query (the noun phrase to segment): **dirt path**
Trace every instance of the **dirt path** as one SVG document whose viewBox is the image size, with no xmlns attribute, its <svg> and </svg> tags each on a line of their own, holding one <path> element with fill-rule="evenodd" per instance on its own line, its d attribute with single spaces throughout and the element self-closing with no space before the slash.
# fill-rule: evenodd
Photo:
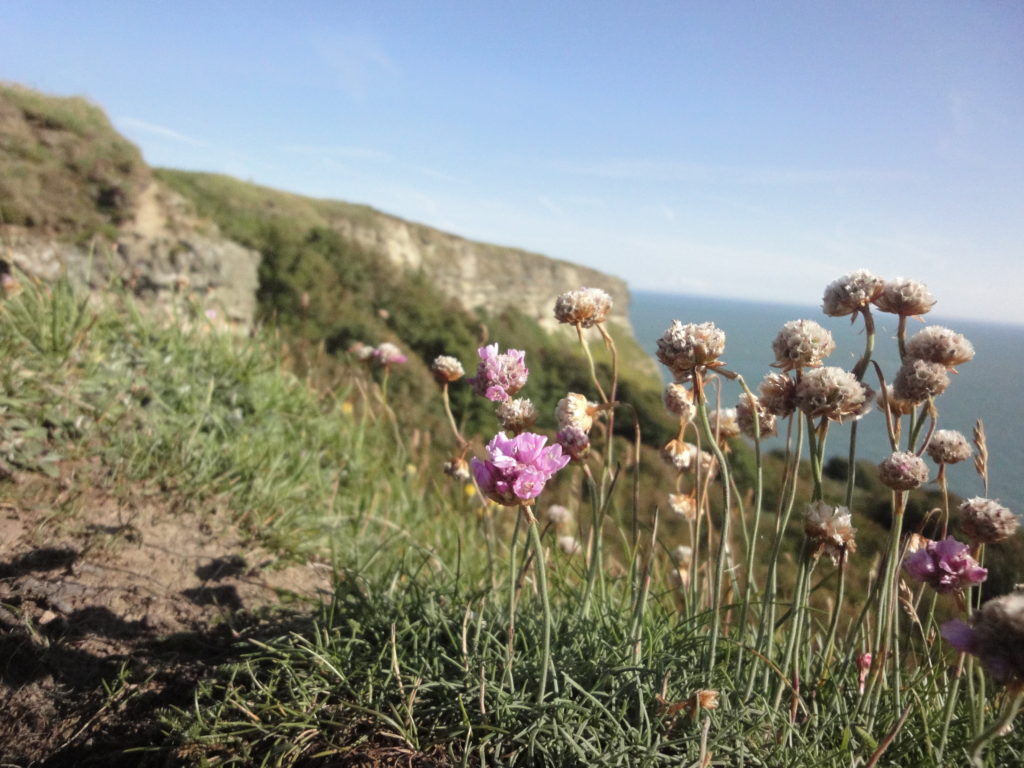
<svg viewBox="0 0 1024 768">
<path fill-rule="evenodd" d="M 136 493 L 117 499 L 89 478 L 102 472 L 97 465 L 63 469 L 63 482 L 35 476 L 18 477 L 0 482 L 0 766 L 89 765 L 144 765 L 139 754 L 118 762 L 109 756 L 129 744 L 155 744 L 158 708 L 189 703 L 195 684 L 215 664 L 236 653 L 237 628 L 265 623 L 269 632 L 310 614 L 309 605 L 327 593 L 329 575 L 324 567 L 280 563 L 274 555 L 248 541 L 223 510 L 190 510 L 166 493 Z M 286 603 L 298 607 L 295 613 L 280 609 Z"/>
</svg>

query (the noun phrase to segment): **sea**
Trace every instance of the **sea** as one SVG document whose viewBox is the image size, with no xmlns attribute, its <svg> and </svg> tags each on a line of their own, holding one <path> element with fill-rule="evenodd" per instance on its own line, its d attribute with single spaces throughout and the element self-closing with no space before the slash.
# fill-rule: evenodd
<svg viewBox="0 0 1024 768">
<path fill-rule="evenodd" d="M 959 430 L 971 441 L 976 420 L 983 420 L 989 456 L 989 495 L 1020 515 L 1024 515 L 1024 411 L 1020 386 L 1024 386 L 1024 326 L 949 319 L 929 313 L 924 324 L 912 318 L 908 323 L 908 337 L 927 324 L 942 325 L 964 335 L 975 346 L 975 359 L 958 367 L 946 392 L 936 400 L 939 413 L 937 428 Z M 740 373 L 754 392 L 765 374 L 774 370 L 771 344 L 782 325 L 789 320 L 810 319 L 831 330 L 837 349 L 824 363 L 850 369 L 864 351 L 863 322 L 824 316 L 819 307 L 763 303 L 633 290 L 630 317 L 637 340 L 654 357 L 657 340 L 676 318 L 684 323 L 712 322 L 726 333 L 725 361 L 727 369 Z M 875 312 L 876 332 L 874 359 L 879 362 L 890 384 L 900 364 L 896 340 L 897 316 Z M 883 415 L 876 407 L 858 425 L 858 458 L 878 462 L 890 453 Z M 985 495 L 983 484 L 971 461 L 946 467 L 950 490 L 966 498 Z M 849 424 L 830 427 L 825 454 L 847 456 L 849 443 Z M 742 390 L 737 382 L 724 381 L 722 395 L 722 407 L 734 407 Z M 766 448 L 782 447 L 783 437 L 767 438 Z M 877 380 L 869 372 L 868 383 L 877 391 Z M 665 379 L 670 378 L 662 365 L 658 365 Z"/>
</svg>

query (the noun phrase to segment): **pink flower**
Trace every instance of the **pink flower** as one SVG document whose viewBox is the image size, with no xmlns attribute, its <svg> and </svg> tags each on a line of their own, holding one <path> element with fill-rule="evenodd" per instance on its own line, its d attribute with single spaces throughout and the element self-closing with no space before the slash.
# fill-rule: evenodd
<svg viewBox="0 0 1024 768">
<path fill-rule="evenodd" d="M 903 564 L 908 574 L 915 579 L 927 583 L 940 593 L 958 592 L 967 587 L 983 582 L 987 576 L 987 571 L 970 555 L 968 546 L 951 537 L 939 541 L 932 541 L 908 557 Z"/>
<path fill-rule="evenodd" d="M 1024 684 L 1024 592 L 1015 592 L 988 600 L 972 617 L 970 624 L 958 619 L 944 623 L 941 627 L 941 635 L 957 650 L 977 656 L 986 670 L 998 681 Z"/>
<path fill-rule="evenodd" d="M 503 354 L 498 353 L 499 345 L 495 343 L 478 349 L 480 361 L 475 378 L 468 379 L 476 392 L 492 401 L 502 402 L 507 400 L 524 386 L 527 380 L 528 374 L 524 359 L 525 351 L 511 349 Z"/>
<path fill-rule="evenodd" d="M 511 506 L 536 498 L 542 491 L 547 481 L 570 461 L 570 456 L 564 455 L 560 445 L 545 446 L 547 437 L 525 431 L 510 439 L 500 432 L 487 444 L 488 460 L 472 458 L 471 467 L 478 486 L 484 495 L 500 504 Z"/>
<path fill-rule="evenodd" d="M 873 655 L 867 652 L 858 656 L 857 660 L 859 672 L 858 678 L 859 694 L 864 695 L 866 680 L 871 668 Z"/>
<path fill-rule="evenodd" d="M 407 362 L 407 358 L 396 345 L 389 342 L 384 342 L 373 349 L 372 354 L 373 359 L 380 365 L 387 366 L 394 364 L 401 364 Z"/>
</svg>

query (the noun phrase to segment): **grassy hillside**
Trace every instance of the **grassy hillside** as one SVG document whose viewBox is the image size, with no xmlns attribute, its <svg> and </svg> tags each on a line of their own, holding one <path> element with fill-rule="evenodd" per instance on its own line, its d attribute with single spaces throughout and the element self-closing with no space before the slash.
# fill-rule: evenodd
<svg viewBox="0 0 1024 768">
<path fill-rule="evenodd" d="M 113 238 L 119 224 L 132 215 L 135 200 L 148 181 L 150 173 L 137 148 L 117 133 L 101 109 L 81 98 L 54 98 L 14 85 L 0 84 L 0 223 L 21 225 L 43 234 L 53 234 L 66 239 L 86 241 L 97 231 Z"/>
<path fill-rule="evenodd" d="M 471 371 L 477 363 L 476 348 L 487 341 L 526 350 L 533 372 L 529 396 L 540 411 L 542 426 L 552 426 L 555 403 L 569 391 L 585 391 L 588 384 L 580 372 L 585 370 L 584 358 L 571 336 L 547 333 L 533 320 L 512 309 L 494 311 L 482 306 L 468 311 L 443 296 L 422 273 L 400 271 L 376 254 L 348 240 L 331 225 L 338 219 L 369 214 L 370 209 L 339 202 L 310 199 L 216 175 L 160 169 L 157 177 L 193 202 L 199 214 L 212 220 L 224 235 L 262 253 L 259 297 L 263 320 L 313 344 L 324 343 L 329 354 L 340 354 L 354 342 L 395 341 L 417 358 L 411 368 L 400 372 L 395 383 L 402 398 L 411 403 L 432 402 L 427 395 L 433 385 L 422 368 L 440 354 L 455 355 Z M 660 403 L 660 381 L 651 371 L 649 359 L 629 333 L 616 334 L 622 361 L 624 395 L 637 405 L 645 432 L 658 439 L 669 431 Z M 463 393 L 456 395 L 458 410 L 465 415 L 470 433 L 479 430 L 484 423 L 480 404 Z M 606 371 L 608 357 L 599 341 L 593 351 Z M 414 408 L 402 417 L 409 424 L 427 417 Z M 623 435 L 632 431 L 628 424 L 622 426 Z"/>
</svg>

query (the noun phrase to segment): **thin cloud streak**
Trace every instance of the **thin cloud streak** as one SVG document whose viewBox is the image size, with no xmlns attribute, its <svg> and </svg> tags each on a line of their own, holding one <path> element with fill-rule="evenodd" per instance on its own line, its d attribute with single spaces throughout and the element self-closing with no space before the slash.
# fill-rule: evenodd
<svg viewBox="0 0 1024 768">
<path fill-rule="evenodd" d="M 854 182 L 868 182 L 910 180 L 917 178 L 912 174 L 895 169 L 867 167 L 861 168 L 819 168 L 746 167 L 657 161 L 642 159 L 611 159 L 588 163 L 558 163 L 560 169 L 571 174 L 618 180 L 733 183 L 737 184 L 763 186 L 807 186 Z"/>
<path fill-rule="evenodd" d="M 208 142 L 188 136 L 168 127 L 142 120 L 134 117 L 123 116 L 115 119 L 117 126 L 127 131 L 140 131 L 181 143 L 196 147 L 209 147 Z"/>
<path fill-rule="evenodd" d="M 319 157 L 324 157 L 354 159 L 362 159 L 389 162 L 393 160 L 393 156 L 386 151 L 370 148 L 351 146 L 328 146 L 306 145 L 284 145 L 281 150 L 289 153 Z"/>
</svg>

